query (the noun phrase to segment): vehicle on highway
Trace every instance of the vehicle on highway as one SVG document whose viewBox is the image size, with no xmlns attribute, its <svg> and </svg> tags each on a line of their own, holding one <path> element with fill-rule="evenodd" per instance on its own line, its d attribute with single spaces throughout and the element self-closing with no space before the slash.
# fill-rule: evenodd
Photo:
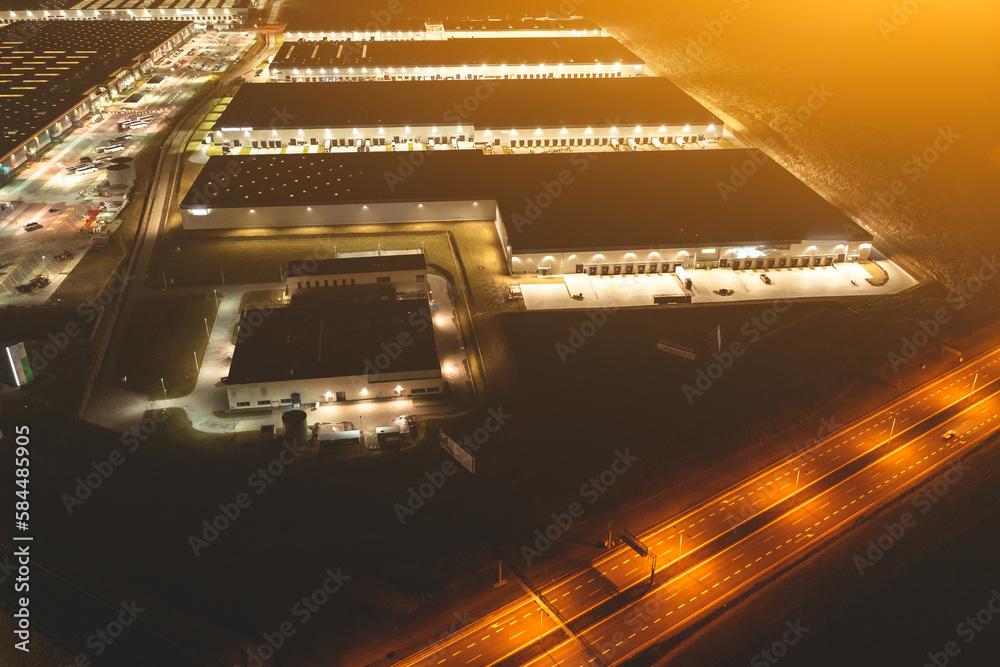
<svg viewBox="0 0 1000 667">
<path fill-rule="evenodd" d="M 30 222 L 24 225 L 25 231 L 34 231 L 42 229 L 42 225 L 36 222 Z"/>
<path fill-rule="evenodd" d="M 956 434 L 954 430 L 950 430 L 945 433 L 942 437 L 944 440 L 948 440 L 953 439 L 956 435 Z"/>
</svg>

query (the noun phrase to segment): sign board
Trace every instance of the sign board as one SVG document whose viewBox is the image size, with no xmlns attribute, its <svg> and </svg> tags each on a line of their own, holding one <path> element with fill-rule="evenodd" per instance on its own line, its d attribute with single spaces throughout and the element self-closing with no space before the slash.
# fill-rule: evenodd
<svg viewBox="0 0 1000 667">
<path fill-rule="evenodd" d="M 622 540 L 642 557 L 646 557 L 649 552 L 648 547 L 642 543 L 639 539 L 627 530 L 625 530 L 622 535 Z"/>
<path fill-rule="evenodd" d="M 692 360 L 696 359 L 696 352 L 691 348 L 660 339 L 660 340 L 657 344 L 657 348 L 662 351 L 678 356 Z"/>
<path fill-rule="evenodd" d="M 440 442 L 443 448 L 448 452 L 471 473 L 475 474 L 475 458 L 448 436 L 440 429 Z"/>
<path fill-rule="evenodd" d="M 16 386 L 20 387 L 33 380 L 33 375 L 23 342 L 6 347 L 6 353 Z"/>
</svg>

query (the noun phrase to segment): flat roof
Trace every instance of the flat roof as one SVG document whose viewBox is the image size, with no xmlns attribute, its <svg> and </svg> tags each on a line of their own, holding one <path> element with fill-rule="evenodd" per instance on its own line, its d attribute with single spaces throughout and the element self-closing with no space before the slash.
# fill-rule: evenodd
<svg viewBox="0 0 1000 667">
<path fill-rule="evenodd" d="M 525 37 L 521 38 L 467 38 L 440 40 L 325 41 L 305 40 L 284 42 L 271 64 L 270 68 L 385 68 L 441 66 L 459 66 L 541 64 L 623 63 L 640 64 L 642 60 L 612 37 L 562 37 L 540 38 Z"/>
<path fill-rule="evenodd" d="M 304 306 L 294 305 L 278 307 L 270 311 L 246 311 L 240 319 L 240 330 L 252 331 L 252 335 L 237 339 L 227 381 L 228 385 L 290 380 L 422 372 L 439 378 L 440 368 L 433 328 L 426 326 L 427 299 L 410 299 L 353 303 L 322 303 L 315 300 Z M 397 340 L 404 332 L 412 338 L 412 343 L 400 347 L 398 356 L 389 359 L 380 345 Z M 381 365 L 374 365 L 377 356 Z"/>
<path fill-rule="evenodd" d="M 245 208 L 272 206 L 486 200 L 496 200 L 515 252 L 740 244 L 773 243 L 831 239 L 871 239 L 853 220 L 757 149 L 690 149 L 630 152 L 552 153 L 489 156 L 473 150 L 423 152 L 424 162 L 405 179 L 386 179 L 386 174 L 396 173 L 406 157 L 390 152 L 239 156 L 212 156 L 181 204 L 182 208 L 203 207 L 193 202 L 210 192 L 208 208 Z M 223 190 L 212 184 L 212 173 L 237 172 Z M 739 188 L 729 185 L 734 173 L 752 173 Z M 561 185 L 559 197 L 549 194 Z"/>
<path fill-rule="evenodd" d="M 720 119 L 669 80 L 661 77 L 624 77 L 620 78 L 588 78 L 471 80 L 258 83 L 241 86 L 215 123 L 214 129 L 235 128 L 271 129 L 275 127 L 276 109 L 280 109 L 289 126 L 297 128 L 319 128 L 435 125 L 446 122 L 447 111 L 457 108 L 462 114 L 450 114 L 454 121 L 467 122 L 478 129 L 542 127 L 577 127 L 619 125 L 623 127 L 685 123 L 698 124 L 723 123 Z M 477 105 L 466 104 L 468 99 L 476 99 Z"/>
<path fill-rule="evenodd" d="M 426 270 L 426 259 L 422 253 L 407 253 L 405 254 L 342 257 L 319 260 L 297 260 L 289 261 L 287 269 L 287 276 L 334 275 L 383 272 L 387 271 Z M 315 268 L 309 268 L 311 264 L 316 264 Z"/>
<path fill-rule="evenodd" d="M 601 28 L 592 20 L 580 18 L 568 18 L 528 17 L 516 19 L 507 18 L 459 19 L 409 19 L 392 17 L 384 26 L 371 21 L 338 21 L 324 22 L 317 26 L 315 19 L 309 20 L 290 21 L 284 33 L 311 33 L 336 32 L 349 33 L 362 31 L 372 33 L 424 33 L 428 25 L 443 25 L 446 32 L 470 31 L 491 31 L 558 30 L 600 33 Z"/>
<path fill-rule="evenodd" d="M 96 86 L 109 83 L 109 77 L 117 70 L 135 65 L 138 57 L 154 50 L 191 24 L 185 21 L 20 21 L 0 27 L 0 156 L 6 155 L 50 124 L 61 118 L 83 101 L 88 92 Z"/>
<path fill-rule="evenodd" d="M 127 15 L 128 10 L 137 11 L 159 9 L 244 9 L 249 7 L 250 0 L 15 0 L 5 3 L 0 15 L 5 11 L 40 11 L 49 13 L 65 11 L 70 15 L 77 10 L 89 11 L 96 10 L 117 10 Z"/>
</svg>

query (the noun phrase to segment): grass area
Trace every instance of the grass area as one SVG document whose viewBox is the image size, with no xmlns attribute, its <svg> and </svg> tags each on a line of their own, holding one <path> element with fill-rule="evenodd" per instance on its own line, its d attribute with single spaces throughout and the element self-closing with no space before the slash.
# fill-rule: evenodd
<svg viewBox="0 0 1000 667">
<path fill-rule="evenodd" d="M 205 319 L 207 318 L 209 331 L 214 324 L 216 309 L 212 293 L 202 296 L 180 295 L 167 295 L 147 299 L 137 308 L 136 316 L 128 325 L 126 340 L 118 359 L 116 377 L 127 377 L 126 388 L 146 395 L 151 399 L 163 398 L 163 391 L 160 380 L 166 384 L 168 397 L 184 396 L 192 391 L 197 379 L 194 356 L 197 352 L 199 363 L 203 359 L 207 343 Z"/>
</svg>

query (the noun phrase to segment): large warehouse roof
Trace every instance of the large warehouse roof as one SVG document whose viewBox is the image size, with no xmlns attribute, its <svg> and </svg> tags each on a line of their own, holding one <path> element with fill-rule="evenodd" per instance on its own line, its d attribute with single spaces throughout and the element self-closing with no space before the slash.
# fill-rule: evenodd
<svg viewBox="0 0 1000 667">
<path fill-rule="evenodd" d="M 505 65 L 516 66 L 523 64 L 551 64 L 616 63 L 639 64 L 641 60 L 615 39 L 607 37 L 524 38 L 460 38 L 444 40 L 324 41 L 293 41 L 284 43 L 271 63 L 271 68 L 397 68 L 401 67 Z"/>
<path fill-rule="evenodd" d="M 451 123 L 466 121 L 478 129 L 542 127 L 576 127 L 618 125 L 625 127 L 682 123 L 705 124 L 723 122 L 665 77 L 624 77 L 611 79 L 593 78 L 528 79 L 493 81 L 468 80 L 320 83 L 262 83 L 242 86 L 215 123 L 215 128 L 242 128 L 267 129 L 276 127 L 276 120 L 288 118 L 287 125 L 300 128 L 320 128 L 436 125 L 451 117 Z"/>
<path fill-rule="evenodd" d="M 372 20 L 322 22 L 319 26 L 312 15 L 308 20 L 290 21 L 286 29 L 286 33 L 305 34 L 320 32 L 338 32 L 349 33 L 357 31 L 382 32 L 396 33 L 400 31 L 404 34 L 425 32 L 427 25 L 443 25 L 445 32 L 492 31 L 496 32 L 533 30 L 546 31 L 561 30 L 585 33 L 600 34 L 600 27 L 591 20 L 579 18 L 527 18 L 515 19 L 503 18 L 469 19 L 420 20 L 393 18 L 382 25 Z"/>
<path fill-rule="evenodd" d="M 165 9 L 229 9 L 249 7 L 250 0 L 202 0 L 195 2 L 188 0 L 13 0 L 4 4 L 3 10 L 18 11 L 37 11 L 46 12 L 50 15 L 56 15 L 65 10 L 71 17 L 76 10 L 90 11 L 95 10 L 115 10 L 127 14 L 129 9 L 134 11 Z"/>
<path fill-rule="evenodd" d="M 392 152 L 212 157 L 181 204 L 183 208 L 239 208 L 393 202 L 497 200 L 515 252 L 757 243 L 871 237 L 849 218 L 790 173 L 755 149 L 696 150 L 486 156 L 478 151 L 421 152 L 423 163 L 409 168 L 408 156 Z M 234 175 L 221 191 L 211 174 L 227 172 Z M 407 164 L 408 178 L 386 178 Z M 740 175 L 741 187 L 732 186 L 734 173 Z M 214 193 L 205 205 L 202 193 Z"/>
<path fill-rule="evenodd" d="M 0 27 L 0 124 L 2 128 L 0 139 L 0 156 L 7 154 L 81 103 L 90 89 L 107 81 L 109 76 L 120 69 L 134 65 L 138 57 L 155 49 L 190 24 L 183 21 L 130 21 L 126 22 L 54 21 L 24 21 Z"/>
<path fill-rule="evenodd" d="M 421 372 L 440 377 L 440 368 L 433 328 L 424 325 L 427 303 L 425 299 L 408 300 L 372 301 L 360 303 L 278 307 L 258 318 L 252 315 L 257 311 L 247 311 L 240 323 L 241 332 L 245 326 L 253 335 L 238 338 L 227 380 L 227 385 L 299 379 L 360 376 L 374 372 L 387 374 Z M 404 331 L 413 339 L 384 367 L 373 367 L 370 362 L 383 353 L 380 343 L 397 340 Z"/>
</svg>

